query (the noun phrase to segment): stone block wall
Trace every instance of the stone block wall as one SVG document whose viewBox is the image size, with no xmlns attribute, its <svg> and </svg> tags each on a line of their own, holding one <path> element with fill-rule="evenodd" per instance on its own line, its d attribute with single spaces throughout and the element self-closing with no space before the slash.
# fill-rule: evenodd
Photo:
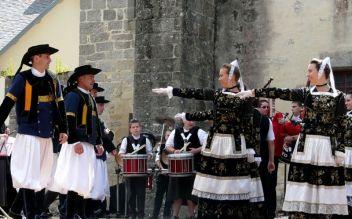
<svg viewBox="0 0 352 219">
<path fill-rule="evenodd" d="M 179 112 L 193 110 L 204 110 L 208 105 L 201 101 L 195 101 L 183 100 L 176 97 L 170 100 L 165 97 L 158 97 L 151 93 L 151 88 L 164 87 L 168 85 L 176 87 L 213 88 L 213 55 L 212 51 L 214 46 L 214 23 L 215 11 L 214 1 L 210 0 L 191 1 L 181 0 L 154 0 L 148 1 L 136 0 L 136 61 L 134 95 L 134 114 L 144 123 L 146 131 L 154 132 L 155 134 L 160 133 L 160 125 L 155 122 L 155 116 L 172 116 Z"/>
<path fill-rule="evenodd" d="M 98 95 L 104 95 L 111 101 L 107 106 L 102 118 L 108 127 L 115 132 L 115 141 L 118 142 L 120 138 L 128 134 L 128 119 L 133 107 L 133 97 L 134 69 L 135 51 L 134 47 L 135 35 L 134 6 L 134 0 L 80 0 L 80 6 L 81 10 L 80 15 L 80 60 L 80 65 L 89 64 L 102 69 L 102 72 L 96 76 L 96 80 L 105 91 Z"/>
</svg>

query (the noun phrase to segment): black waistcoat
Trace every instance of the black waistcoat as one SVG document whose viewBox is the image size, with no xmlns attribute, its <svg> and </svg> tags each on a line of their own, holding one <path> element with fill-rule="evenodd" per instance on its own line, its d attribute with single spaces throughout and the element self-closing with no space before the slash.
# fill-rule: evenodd
<svg viewBox="0 0 352 219">
<path fill-rule="evenodd" d="M 132 144 L 138 145 L 139 143 L 140 147 L 145 144 L 146 144 L 146 137 L 145 137 L 141 135 L 139 139 L 138 140 L 134 139 L 132 135 L 131 135 L 127 137 L 127 142 L 126 153 L 132 153 L 134 150 Z M 146 145 L 145 147 L 137 152 L 137 154 L 144 154 L 148 153 L 146 151 Z"/>
</svg>

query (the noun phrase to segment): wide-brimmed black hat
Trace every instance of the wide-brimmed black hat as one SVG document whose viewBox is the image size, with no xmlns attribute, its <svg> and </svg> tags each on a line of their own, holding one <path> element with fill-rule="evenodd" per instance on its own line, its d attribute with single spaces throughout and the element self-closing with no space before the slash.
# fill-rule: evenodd
<svg viewBox="0 0 352 219">
<path fill-rule="evenodd" d="M 102 71 L 100 70 L 102 69 L 94 68 L 90 65 L 84 65 L 76 68 L 75 69 L 73 73 L 69 78 L 68 81 L 73 82 L 77 80 L 80 76 L 91 74 L 95 75 Z"/>
<path fill-rule="evenodd" d="M 105 99 L 105 96 L 99 96 L 95 97 L 96 104 L 97 103 L 105 103 L 103 104 L 108 103 L 111 101 Z"/>
<path fill-rule="evenodd" d="M 93 88 L 95 90 L 98 92 L 101 92 L 105 90 L 104 88 L 100 87 L 99 87 L 98 83 L 94 83 Z"/>
<path fill-rule="evenodd" d="M 31 58 L 32 56 L 42 54 L 53 54 L 59 51 L 58 49 L 51 47 L 47 44 L 40 44 L 42 45 L 38 45 L 30 47 L 27 51 L 22 58 L 20 66 L 17 71 L 16 74 L 20 72 L 22 68 L 23 64 L 28 65 L 26 66 L 32 67 Z"/>
<path fill-rule="evenodd" d="M 53 54 L 59 51 L 58 49 L 54 48 L 49 46 L 49 44 L 40 44 L 42 45 L 38 45 L 30 47 L 26 53 L 24 55 L 22 59 L 22 63 L 28 66 L 32 66 L 31 60 L 30 60 L 32 56 L 42 54 Z"/>
</svg>

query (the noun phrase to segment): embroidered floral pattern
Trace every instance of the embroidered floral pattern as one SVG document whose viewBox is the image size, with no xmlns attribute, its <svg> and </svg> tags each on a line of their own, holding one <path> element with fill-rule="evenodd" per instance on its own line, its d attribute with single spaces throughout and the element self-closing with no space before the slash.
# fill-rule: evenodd
<svg viewBox="0 0 352 219">
<path fill-rule="evenodd" d="M 288 180 L 296 182 L 306 182 L 313 185 L 317 185 L 334 186 L 338 185 L 342 186 L 345 184 L 344 175 L 344 167 L 317 166 L 308 164 L 295 163 L 292 162 L 290 165 L 289 174 Z"/>
</svg>

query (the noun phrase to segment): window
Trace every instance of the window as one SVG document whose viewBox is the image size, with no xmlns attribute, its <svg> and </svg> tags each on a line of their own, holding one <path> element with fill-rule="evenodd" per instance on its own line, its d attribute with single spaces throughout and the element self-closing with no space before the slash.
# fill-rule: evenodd
<svg viewBox="0 0 352 219">
<path fill-rule="evenodd" d="M 335 81 L 336 88 L 341 91 L 345 93 L 348 92 L 352 92 L 352 67 L 334 67 L 333 70 Z"/>
</svg>

